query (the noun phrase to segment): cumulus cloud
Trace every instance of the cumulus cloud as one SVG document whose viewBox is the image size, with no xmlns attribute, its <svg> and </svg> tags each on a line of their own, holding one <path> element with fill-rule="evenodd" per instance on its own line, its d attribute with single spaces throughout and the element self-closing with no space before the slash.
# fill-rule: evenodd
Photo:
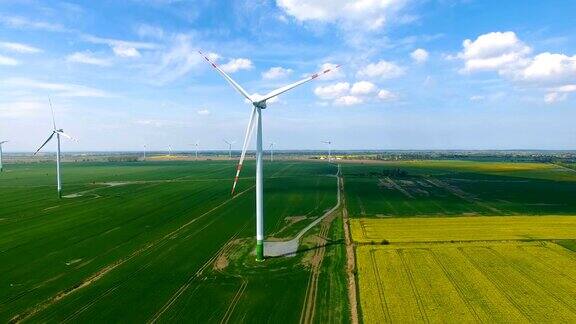
<svg viewBox="0 0 576 324">
<path fill-rule="evenodd" d="M 479 71 L 494 71 L 503 77 L 518 83 L 527 84 L 538 89 L 546 91 L 544 99 L 545 103 L 554 103 L 566 99 L 571 89 L 570 85 L 576 82 L 576 55 L 572 56 L 547 52 L 541 53 L 533 56 L 531 48 L 519 39 L 514 32 L 493 32 L 481 35 L 474 41 L 468 39 L 463 42 L 463 50 L 454 57 L 449 57 L 463 60 L 464 66 L 461 71 L 467 73 Z"/>
<path fill-rule="evenodd" d="M 396 99 L 397 95 L 392 92 L 388 90 L 384 89 L 381 89 L 378 93 L 378 98 L 385 101 L 388 101 Z"/>
<path fill-rule="evenodd" d="M 413 60 L 417 63 L 423 63 L 427 61 L 429 57 L 429 53 L 426 50 L 419 48 L 415 50 L 410 54 L 410 55 Z"/>
<path fill-rule="evenodd" d="M 76 52 L 67 56 L 66 59 L 69 62 L 79 63 L 91 65 L 103 66 L 107 66 L 111 65 L 111 62 L 107 59 L 99 58 L 95 56 L 90 52 L 86 51 L 88 52 Z"/>
<path fill-rule="evenodd" d="M 206 109 L 201 109 L 197 111 L 197 114 L 200 115 L 208 115 L 210 114 L 210 110 Z"/>
<path fill-rule="evenodd" d="M 220 66 L 221 69 L 226 72 L 230 73 L 234 73 L 241 70 L 249 70 L 253 68 L 253 65 L 251 60 L 244 58 L 235 58 L 231 59 L 226 63 Z"/>
<path fill-rule="evenodd" d="M 334 99 L 344 95 L 348 93 L 350 89 L 350 84 L 347 82 L 339 82 L 334 84 L 325 86 L 319 86 L 314 89 L 314 93 L 319 97 L 323 99 Z"/>
<path fill-rule="evenodd" d="M 354 84 L 353 84 L 349 92 L 353 95 L 368 95 L 373 93 L 377 91 L 377 87 L 372 83 L 368 81 L 361 81 Z"/>
<path fill-rule="evenodd" d="M 463 43 L 463 51 L 456 56 L 463 60 L 465 65 L 461 72 L 488 71 L 498 71 L 502 73 L 506 70 L 524 63 L 527 55 L 531 53 L 531 48 L 520 41 L 514 32 L 509 31 L 507 32 L 493 32 L 481 35 L 475 40 L 466 39 Z"/>
<path fill-rule="evenodd" d="M 334 102 L 334 104 L 339 105 L 350 106 L 360 104 L 364 101 L 360 98 L 355 96 L 348 95 L 337 98 Z"/>
<path fill-rule="evenodd" d="M 9 57 L 1 55 L 0 56 L 0 65 L 9 66 L 15 66 L 19 64 L 19 63 L 16 59 Z"/>
<path fill-rule="evenodd" d="M 525 68 L 520 71 L 520 77 L 525 80 L 531 81 L 552 82 L 572 81 L 576 79 L 576 55 L 572 56 L 567 56 L 563 54 L 554 54 L 547 52 L 536 55 L 530 62 L 529 62 Z"/>
<path fill-rule="evenodd" d="M 392 62 L 382 60 L 376 63 L 371 63 L 363 68 L 357 73 L 359 77 L 389 79 L 398 77 L 404 74 L 404 69 Z"/>
<path fill-rule="evenodd" d="M 38 48 L 26 44 L 11 42 L 0 42 L 0 48 L 10 51 L 19 53 L 28 54 L 32 54 L 42 52 L 42 50 Z"/>
<path fill-rule="evenodd" d="M 58 24 L 50 23 L 42 21 L 34 20 L 19 16 L 4 16 L 0 15 L 0 24 L 10 28 L 17 29 L 24 29 L 39 30 L 55 32 L 63 32 L 67 31 L 65 28 Z"/>
<path fill-rule="evenodd" d="M 304 22 L 338 23 L 342 27 L 346 29 L 365 30 L 371 31 L 381 29 L 388 21 L 407 22 L 410 20 L 407 15 L 400 15 L 400 11 L 406 6 L 408 0 L 358 0 L 354 1 L 340 0 L 276 0 L 277 5 L 288 15 L 299 21 Z"/>
<path fill-rule="evenodd" d="M 314 94 L 321 99 L 331 101 L 335 105 L 343 105 L 348 106 L 357 105 L 374 99 L 391 100 L 396 97 L 393 93 L 387 90 L 383 89 L 378 90 L 377 86 L 371 82 L 367 81 L 359 81 L 351 85 L 349 82 L 339 82 L 334 84 L 323 86 L 319 86 L 314 89 Z"/>
<path fill-rule="evenodd" d="M 279 79 L 284 78 L 292 74 L 293 70 L 288 68 L 278 67 L 273 67 L 268 70 L 262 73 L 263 80 L 264 79 L 268 80 Z"/>
</svg>

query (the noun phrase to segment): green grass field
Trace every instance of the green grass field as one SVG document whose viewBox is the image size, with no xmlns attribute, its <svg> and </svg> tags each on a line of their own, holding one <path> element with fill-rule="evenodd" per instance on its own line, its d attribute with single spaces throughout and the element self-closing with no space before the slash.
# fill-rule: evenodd
<svg viewBox="0 0 576 324">
<path fill-rule="evenodd" d="M 141 164 L 136 163 L 64 164 L 64 199 L 57 199 L 54 184 L 54 167 L 53 163 L 41 164 L 11 165 L 0 183 L 0 288 L 0 320 L 21 319 L 40 321 L 139 321 L 158 320 L 231 321 L 249 318 L 261 321 L 290 320 L 297 321 L 301 314 L 288 311 L 302 301 L 306 290 L 309 273 L 303 254 L 296 257 L 270 260 L 264 264 L 256 264 L 251 256 L 254 233 L 254 215 L 253 165 L 249 163 L 239 186 L 238 195 L 232 199 L 229 193 L 235 166 L 233 162 L 150 162 Z M 266 232 L 268 236 L 289 237 L 336 204 L 336 186 L 332 176 L 337 168 L 324 163 L 268 163 L 266 170 Z M 214 271 L 214 262 L 233 241 L 242 239 L 246 242 L 234 249 L 243 251 L 237 260 L 232 260 L 229 271 Z M 281 291 L 280 298 L 269 298 L 269 293 Z M 241 262 L 245 271 L 239 271 L 233 262 Z M 297 215 L 298 222 L 288 221 Z"/>
</svg>

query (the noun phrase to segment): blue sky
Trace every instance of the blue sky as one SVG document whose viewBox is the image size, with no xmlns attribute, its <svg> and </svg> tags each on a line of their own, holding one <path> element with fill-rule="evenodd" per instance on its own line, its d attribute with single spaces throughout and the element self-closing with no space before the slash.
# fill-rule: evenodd
<svg viewBox="0 0 576 324">
<path fill-rule="evenodd" d="M 322 149 L 322 141 L 330 138 L 338 149 L 576 149 L 576 25 L 574 1 L 408 0 L 313 0 L 183 1 L 171 0 L 95 1 L 0 1 L 0 138 L 9 140 L 6 151 L 31 151 L 44 141 L 51 127 L 48 97 L 53 98 L 58 126 L 79 139 L 79 143 L 64 143 L 64 150 L 139 150 L 145 143 L 153 150 L 165 150 L 169 144 L 176 150 L 191 150 L 198 140 L 202 149 L 225 149 L 224 138 L 236 141 L 239 149 L 251 108 L 196 54 L 198 49 L 208 53 L 251 93 L 264 93 L 330 65 L 344 64 L 337 73 L 315 80 L 279 97 L 264 113 L 264 142 L 276 142 L 278 149 Z"/>
</svg>

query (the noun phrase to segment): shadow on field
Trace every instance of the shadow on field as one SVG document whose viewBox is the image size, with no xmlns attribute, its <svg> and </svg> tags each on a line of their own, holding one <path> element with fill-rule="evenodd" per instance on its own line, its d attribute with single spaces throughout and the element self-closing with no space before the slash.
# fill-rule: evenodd
<svg viewBox="0 0 576 324">
<path fill-rule="evenodd" d="M 327 240 L 325 244 L 314 246 L 315 247 L 299 248 L 296 252 L 281 254 L 282 255 L 270 256 L 266 256 L 266 259 L 270 259 L 281 258 L 285 257 L 294 256 L 318 249 L 335 245 L 340 245 L 345 243 L 345 239 L 344 238 L 336 240 L 330 240 L 326 238 L 323 238 Z"/>
</svg>

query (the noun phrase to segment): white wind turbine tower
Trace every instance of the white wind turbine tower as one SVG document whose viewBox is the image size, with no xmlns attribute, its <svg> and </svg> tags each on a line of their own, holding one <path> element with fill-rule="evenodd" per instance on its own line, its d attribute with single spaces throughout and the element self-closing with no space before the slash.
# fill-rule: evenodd
<svg viewBox="0 0 576 324">
<path fill-rule="evenodd" d="M 253 107 L 251 115 L 248 123 L 243 146 L 232 189 L 232 195 L 233 195 L 251 137 L 253 129 L 256 123 L 257 134 L 256 149 L 256 261 L 264 261 L 264 221 L 263 198 L 263 160 L 262 137 L 262 110 L 266 108 L 266 101 L 307 82 L 317 78 L 319 76 L 331 71 L 331 69 L 327 69 L 323 71 L 316 73 L 304 79 L 277 89 L 270 92 L 262 96 L 254 95 L 250 95 L 237 83 L 206 56 L 200 52 L 206 61 L 210 64 L 229 82 L 231 86 L 245 98 L 250 101 Z"/>
<path fill-rule="evenodd" d="M 4 171 L 3 170 L 2 157 L 3 152 L 2 149 L 2 145 L 8 142 L 9 141 L 1 141 L 0 144 L 0 172 Z"/>
<path fill-rule="evenodd" d="M 270 156 L 270 161 L 273 162 L 274 156 L 274 146 L 277 144 L 273 142 L 271 142 L 269 146 Z"/>
<path fill-rule="evenodd" d="M 61 194 L 62 190 L 60 169 L 61 149 L 60 136 L 63 136 L 71 140 L 78 141 L 64 132 L 63 129 L 57 129 L 55 122 L 54 111 L 50 100 L 49 98 L 49 103 L 51 110 L 52 114 L 53 128 L 52 134 L 48 138 L 37 150 L 34 154 L 35 156 L 56 134 L 57 144 L 56 164 L 57 168 L 57 183 L 58 197 L 61 198 Z"/>
<path fill-rule="evenodd" d="M 200 141 L 196 141 L 195 145 L 194 143 L 195 149 L 195 158 L 197 161 L 198 157 L 199 143 L 199 142 Z"/>
<path fill-rule="evenodd" d="M 236 141 L 229 141 L 225 139 L 223 140 L 227 145 L 228 143 L 229 154 L 229 158 L 231 158 L 232 144 L 236 143 L 234 142 Z"/>
<path fill-rule="evenodd" d="M 145 145 L 144 143 L 143 148 L 144 148 L 143 153 L 143 161 L 146 161 L 147 147 L 146 143 Z"/>
<path fill-rule="evenodd" d="M 332 141 L 322 141 L 322 143 L 328 144 L 328 148 L 329 160 L 328 158 L 329 162 L 333 161 L 331 159 L 331 151 Z"/>
<path fill-rule="evenodd" d="M 172 149 L 171 145 L 168 145 L 168 156 L 172 156 Z"/>
</svg>

